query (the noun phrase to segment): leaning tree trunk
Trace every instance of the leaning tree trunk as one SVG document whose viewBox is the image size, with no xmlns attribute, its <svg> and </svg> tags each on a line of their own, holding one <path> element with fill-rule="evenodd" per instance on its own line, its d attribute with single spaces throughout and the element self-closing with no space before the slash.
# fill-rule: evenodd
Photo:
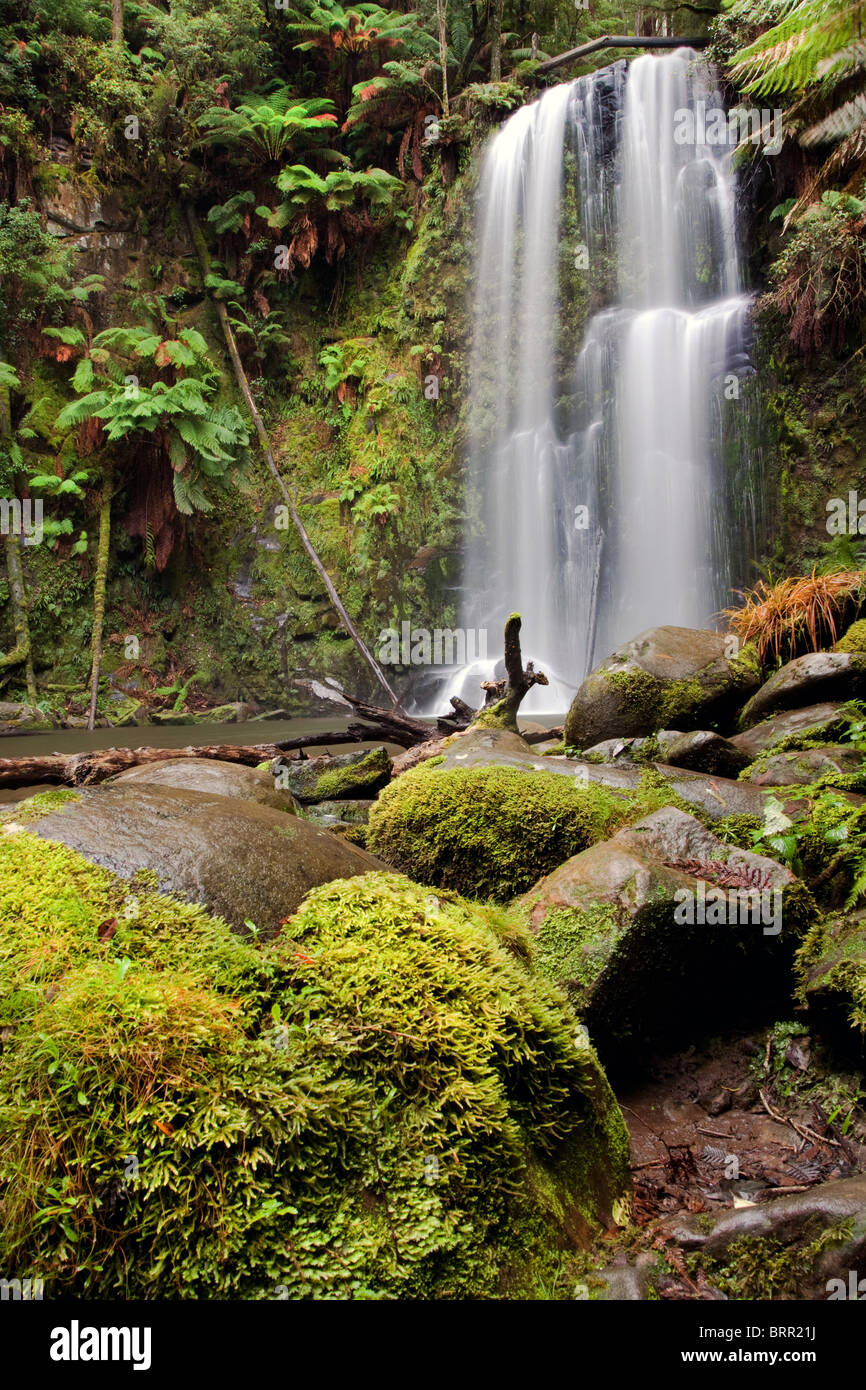
<svg viewBox="0 0 866 1390">
<path fill-rule="evenodd" d="M 93 625 L 91 643 L 90 703 L 87 728 L 93 731 L 95 724 L 98 691 L 102 659 L 103 633 L 107 579 L 110 547 L 110 515 L 112 495 L 113 471 L 110 463 L 105 474 L 99 520 L 99 534 L 93 604 Z"/>
<path fill-rule="evenodd" d="M 293 495 L 284 482 L 276 466 L 267 430 L 253 398 L 225 305 L 222 301 L 216 299 L 213 303 L 220 321 L 237 382 L 255 426 L 268 467 L 287 503 L 292 520 L 304 548 L 320 577 L 340 619 L 362 658 L 395 707 L 399 708 L 399 700 L 348 614 L 325 567 L 316 551 L 299 515 Z M 206 244 L 192 205 L 187 203 L 186 215 L 204 278 L 210 273 L 210 262 Z"/>
</svg>

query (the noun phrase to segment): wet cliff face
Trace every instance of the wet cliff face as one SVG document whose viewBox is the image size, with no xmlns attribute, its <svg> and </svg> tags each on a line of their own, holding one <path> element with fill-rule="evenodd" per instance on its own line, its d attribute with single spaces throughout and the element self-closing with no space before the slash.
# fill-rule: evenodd
<svg viewBox="0 0 866 1390">
<path fill-rule="evenodd" d="M 459 569 L 461 449 L 459 425 L 464 395 L 467 284 L 475 169 L 471 140 L 453 150 L 450 167 L 427 155 L 424 183 L 415 186 L 411 230 L 393 227 L 333 268 L 316 265 L 285 280 L 253 325 L 264 347 L 248 367 L 257 401 L 269 420 L 279 466 L 295 485 L 304 525 L 371 647 L 382 630 L 407 620 L 433 628 L 455 622 L 451 593 Z M 288 680 L 295 672 L 333 676 L 363 690 L 368 679 L 278 501 L 272 481 L 253 450 L 247 487 L 211 513 L 177 519 L 169 558 L 149 554 L 147 528 L 154 513 L 154 479 L 121 488 L 112 505 L 112 553 L 108 587 L 106 672 L 133 695 L 179 670 L 199 673 L 198 686 L 213 698 L 252 698 L 281 706 L 297 702 Z M 221 378 L 220 399 L 235 398 L 213 304 L 203 291 L 198 265 L 180 208 L 134 209 L 131 189 L 97 191 L 88 177 L 66 169 L 41 192 L 40 205 L 52 234 L 73 251 L 75 276 L 100 274 L 105 286 L 86 306 L 92 331 L 137 322 L 148 313 L 203 333 Z M 84 681 L 92 564 L 86 557 L 59 565 L 57 553 L 45 547 L 26 556 L 34 588 L 32 617 L 40 680 L 58 685 Z M 26 385 L 29 404 L 38 405 L 39 449 L 48 454 L 60 445 L 52 423 L 69 394 L 70 364 L 40 357 Z M 216 240 L 210 248 L 228 275 L 241 273 L 229 239 Z M 96 528 L 92 497 L 66 510 L 92 535 Z M 265 336 L 273 308 L 284 330 L 272 351 Z M 240 336 L 249 317 L 237 303 L 229 306 Z M 130 636 L 139 642 L 136 663 L 128 661 Z"/>
</svg>

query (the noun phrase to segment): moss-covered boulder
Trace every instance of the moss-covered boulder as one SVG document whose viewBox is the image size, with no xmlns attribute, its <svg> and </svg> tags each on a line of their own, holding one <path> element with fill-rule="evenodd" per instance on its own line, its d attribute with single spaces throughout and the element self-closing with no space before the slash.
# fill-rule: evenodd
<svg viewBox="0 0 866 1390">
<path fill-rule="evenodd" d="M 26 733 L 34 733 L 52 730 L 53 726 L 51 719 L 38 708 L 26 704 L 2 701 L 0 705 L 0 736 L 10 736 Z"/>
<path fill-rule="evenodd" d="M 299 802 L 308 804 L 344 799 L 370 798 L 389 782 L 392 771 L 392 762 L 385 746 L 368 750 L 359 750 L 333 756 L 291 759 L 279 757 L 272 761 L 271 770 L 279 786 L 288 790 Z"/>
<path fill-rule="evenodd" d="M 866 778 L 863 754 L 851 745 L 828 745 L 784 752 L 771 752 L 756 759 L 741 775 L 744 780 L 759 786 L 811 785 L 827 779 L 860 791 L 866 791 Z"/>
<path fill-rule="evenodd" d="M 863 720 L 862 712 L 855 703 L 827 701 L 800 709 L 782 711 L 731 737 L 730 742 L 753 759 L 773 748 L 783 749 L 807 746 L 816 741 L 830 742 L 841 733 L 853 722 Z"/>
<path fill-rule="evenodd" d="M 744 657 L 729 657 L 729 642 L 722 633 L 666 626 L 648 630 L 617 649 L 589 674 L 575 696 L 565 721 L 565 742 L 577 748 L 586 748 L 612 737 L 647 735 L 665 727 L 687 731 L 711 726 L 721 720 L 728 720 L 760 682 L 759 667 Z"/>
<path fill-rule="evenodd" d="M 535 933 L 535 963 L 543 974 L 567 992 L 578 1015 L 584 1020 L 607 1062 L 638 1058 L 648 1048 L 676 1043 L 714 1021 L 730 1024 L 748 997 L 785 999 L 790 995 L 793 953 L 816 913 L 810 894 L 791 872 L 774 861 L 723 842 L 689 814 L 668 805 L 568 861 L 535 886 L 516 907 L 517 917 Z"/>
<path fill-rule="evenodd" d="M 531 1296 L 567 1276 L 570 1252 L 628 1209 L 628 1145 L 624 1122 L 591 1047 L 561 998 L 529 973 L 518 937 L 503 936 L 496 918 L 392 875 L 376 874 L 315 890 L 276 941 L 265 947 L 242 941 L 202 910 L 128 884 L 62 845 L 46 842 L 24 829 L 0 837 L 0 1264 L 8 1277 L 41 1276 L 47 1297 L 198 1298 L 474 1298 Z"/>
<path fill-rule="evenodd" d="M 444 768 L 427 763 L 402 775 L 381 793 L 370 813 L 367 843 L 371 851 L 422 883 L 452 889 L 470 897 L 504 902 L 524 891 L 543 874 L 602 837 L 625 818 L 630 802 L 624 794 L 587 780 L 515 767 L 492 766 Z"/>
</svg>

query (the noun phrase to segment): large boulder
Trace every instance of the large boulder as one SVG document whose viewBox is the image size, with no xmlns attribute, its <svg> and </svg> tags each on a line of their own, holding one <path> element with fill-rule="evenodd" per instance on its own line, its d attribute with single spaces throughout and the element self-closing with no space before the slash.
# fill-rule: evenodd
<svg viewBox="0 0 866 1390">
<path fill-rule="evenodd" d="M 589 674 L 575 696 L 565 721 L 565 743 L 581 750 L 611 737 L 649 734 L 666 727 L 690 730 L 730 719 L 748 694 L 757 688 L 760 679 L 757 667 L 745 659 L 727 656 L 729 640 L 721 633 L 666 626 L 648 630 L 620 647 Z"/>
<path fill-rule="evenodd" d="M 293 811 L 294 804 L 290 794 L 275 789 L 273 778 L 267 771 L 221 760 L 204 758 L 179 758 L 159 762 L 145 763 L 126 770 L 109 779 L 108 785 L 151 785 L 203 792 L 268 806 L 278 810 Z"/>
<path fill-rule="evenodd" d="M 550 980 L 564 988 L 607 1061 L 638 1057 L 648 1047 L 681 1041 L 692 1030 L 739 1011 L 746 997 L 785 999 L 790 992 L 792 955 L 812 917 L 814 905 L 808 893 L 791 872 L 774 861 L 722 842 L 693 817 L 669 805 L 562 864 L 523 897 L 516 911 L 536 935 L 536 965 Z"/>
<path fill-rule="evenodd" d="M 731 737 L 729 742 L 752 759 L 780 744 L 791 746 L 821 738 L 828 741 L 842 733 L 855 717 L 855 707 L 844 703 L 828 701 L 804 708 L 780 712 Z"/>
<path fill-rule="evenodd" d="M 141 871 L 149 871 L 160 890 L 204 906 L 236 928 L 251 920 L 264 937 L 274 933 L 312 888 L 335 879 L 360 874 L 382 865 L 362 850 L 296 816 L 272 808 L 219 795 L 140 782 L 84 787 L 53 810 L 50 796 L 46 814 L 32 817 L 25 801 L 14 808 L 14 815 L 32 824 L 40 837 L 61 842 L 126 879 Z"/>
<path fill-rule="evenodd" d="M 773 674 L 747 703 L 740 716 L 741 728 L 746 729 L 780 710 L 797 708 L 822 702 L 857 699 L 866 694 L 866 655 L 841 652 L 819 652 L 805 655 L 789 662 Z"/>
<path fill-rule="evenodd" d="M 579 782 L 598 784 L 624 794 L 647 795 L 655 785 L 655 804 L 664 799 L 664 785 L 670 789 L 670 800 L 683 799 L 714 820 L 732 815 L 747 815 L 763 819 L 764 795 L 755 787 L 742 782 L 656 763 L 646 767 L 627 760 L 602 763 L 556 755 L 540 755 L 518 735 L 505 730 L 474 728 L 451 739 L 443 752 L 425 764 L 445 770 L 486 766 L 548 772 Z"/>
<path fill-rule="evenodd" d="M 670 766 L 685 768 L 694 771 L 735 779 L 749 764 L 749 756 L 730 741 L 716 732 L 707 730 L 698 730 L 665 737 L 663 733 L 658 735 L 659 749 L 659 760 Z"/>
<path fill-rule="evenodd" d="M 628 1131 L 598 1060 L 563 999 L 537 978 L 482 912 L 391 875 L 375 873 L 322 886 L 309 895 L 274 943 L 245 942 L 198 908 L 131 886 L 66 848 L 25 831 L 0 836 L 0 1118 L 4 1171 L 27 1176 L 4 1187 L 0 1269 L 45 1272 L 45 1298 L 157 1299 L 529 1299 L 575 1253 L 628 1214 Z M 43 1216 L 62 1191 L 62 1232 Z"/>
</svg>

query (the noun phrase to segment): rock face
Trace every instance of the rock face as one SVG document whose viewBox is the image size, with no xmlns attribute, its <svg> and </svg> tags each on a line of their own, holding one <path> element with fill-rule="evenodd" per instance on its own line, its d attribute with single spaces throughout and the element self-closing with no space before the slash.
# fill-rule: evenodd
<svg viewBox="0 0 866 1390">
<path fill-rule="evenodd" d="M 721 633 L 666 626 L 650 629 L 623 645 L 590 673 L 576 694 L 565 722 L 565 743 L 582 749 L 612 737 L 649 734 L 670 724 L 687 731 L 730 716 L 743 699 L 760 684 L 757 674 L 747 663 L 726 657 L 727 639 Z"/>
<path fill-rule="evenodd" d="M 59 841 L 126 879 L 142 869 L 154 873 L 159 890 L 202 905 L 237 928 L 252 919 L 264 937 L 273 934 L 314 886 L 382 867 L 378 861 L 360 849 L 303 820 L 270 807 L 203 792 L 136 782 L 83 788 L 78 799 L 32 823 L 35 831 L 45 839 Z"/>
<path fill-rule="evenodd" d="M 809 739 L 820 737 L 830 739 L 844 730 L 851 721 L 851 715 L 847 712 L 849 707 L 839 702 L 824 702 L 800 709 L 796 709 L 776 714 L 731 737 L 729 742 L 753 759 L 771 747 L 788 738 Z"/>
<path fill-rule="evenodd" d="M 762 686 L 746 705 L 741 714 L 741 728 L 746 729 L 780 710 L 800 707 L 820 701 L 833 701 L 854 699 L 866 694 L 866 655 L 838 652 L 820 652 L 807 654 L 784 665 Z"/>
<path fill-rule="evenodd" d="M 536 937 L 536 966 L 565 990 L 607 1062 L 638 1055 L 645 1048 L 684 1037 L 695 1023 L 705 1027 L 713 1016 L 731 1018 L 732 999 L 740 1001 L 745 992 L 776 995 L 790 984 L 791 957 L 812 916 L 813 905 L 808 893 L 788 870 L 771 860 L 723 843 L 694 818 L 669 805 L 567 861 L 525 894 L 518 907 Z"/>
<path fill-rule="evenodd" d="M 278 810 L 293 812 L 294 802 L 289 794 L 275 790 L 271 775 L 263 770 L 215 759 L 184 758 L 144 764 L 129 769 L 115 776 L 105 785 L 151 785 L 207 793 L 268 806 Z"/>
<path fill-rule="evenodd" d="M 849 775 L 860 772 L 863 768 L 863 755 L 850 745 L 827 746 L 781 753 L 756 761 L 744 776 L 744 780 L 762 786 L 809 785 L 825 774 L 834 773 Z"/>
<path fill-rule="evenodd" d="M 275 758 L 270 766 L 278 787 L 284 787 L 301 803 L 316 803 L 324 801 L 364 799 L 371 798 L 390 781 L 392 770 L 392 762 L 385 747 L 368 750 L 360 750 L 344 754 L 302 759 Z"/>
</svg>

